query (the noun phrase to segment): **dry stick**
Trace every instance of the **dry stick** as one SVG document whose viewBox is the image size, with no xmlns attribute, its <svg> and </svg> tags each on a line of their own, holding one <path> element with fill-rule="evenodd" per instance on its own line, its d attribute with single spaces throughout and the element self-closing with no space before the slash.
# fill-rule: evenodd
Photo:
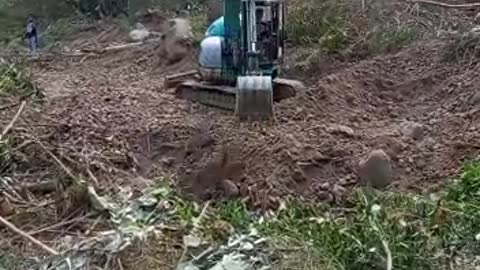
<svg viewBox="0 0 480 270">
<path fill-rule="evenodd" d="M 38 140 L 35 140 L 36 143 L 48 153 L 56 162 L 72 179 L 73 180 L 75 181 L 77 178 L 70 170 L 66 165 L 64 165 L 62 161 L 54 155 L 51 151 L 47 149 L 45 145 Z"/>
<path fill-rule="evenodd" d="M 28 232 L 29 235 L 39 234 L 40 233 L 51 230 L 68 225 L 72 224 L 73 223 L 81 221 L 85 219 L 87 219 L 93 216 L 95 214 L 88 214 L 86 215 L 68 220 L 42 228 L 34 231 Z"/>
<path fill-rule="evenodd" d="M 34 238 L 18 228 L 14 225 L 2 217 L 0 215 L 0 223 L 4 225 L 11 230 L 16 233 L 32 242 L 34 244 L 41 248 L 52 255 L 56 255 L 60 254 L 58 252 L 42 243 L 38 240 Z"/>
<path fill-rule="evenodd" d="M 22 103 L 20 102 L 17 102 L 10 104 L 2 106 L 1 108 L 0 106 L 0 111 L 1 111 L 15 107 L 19 105 L 20 104 Z"/>
<path fill-rule="evenodd" d="M 10 122 L 5 128 L 0 136 L 0 141 L 1 141 L 13 126 L 14 124 L 18 119 L 24 108 L 26 104 L 26 101 L 23 101 L 20 108 L 19 109 L 14 117 Z"/>
<path fill-rule="evenodd" d="M 448 8 L 471 8 L 480 7 L 480 3 L 459 4 L 451 4 L 440 2 L 428 0 L 407 0 L 407 2 L 419 3 L 426 4 L 434 5 L 443 7 Z"/>
</svg>

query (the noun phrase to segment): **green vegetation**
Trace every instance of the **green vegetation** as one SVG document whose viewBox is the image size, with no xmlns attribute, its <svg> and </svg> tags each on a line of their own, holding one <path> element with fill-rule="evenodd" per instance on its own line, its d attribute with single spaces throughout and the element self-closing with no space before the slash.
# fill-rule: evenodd
<svg viewBox="0 0 480 270">
<path fill-rule="evenodd" d="M 26 70 L 22 64 L 10 63 L 4 62 L 0 62 L 0 98 L 9 96 L 13 95 L 27 97 L 25 96 L 30 96 L 35 93 L 35 89 L 33 84 L 30 79 L 29 74 Z"/>
<path fill-rule="evenodd" d="M 394 52 L 412 43 L 417 37 L 417 32 L 412 28 L 405 26 L 393 26 L 389 27 L 382 27 L 374 31 L 368 40 L 369 52 L 385 53 L 389 53 Z"/>
<path fill-rule="evenodd" d="M 456 182 L 443 193 L 428 197 L 394 192 L 383 192 L 367 189 L 359 189 L 343 208 L 333 208 L 329 205 L 317 204 L 308 204 L 298 201 L 291 201 L 273 218 L 255 219 L 241 201 L 223 201 L 212 206 L 201 224 L 201 230 L 205 238 L 221 242 L 226 241 L 228 234 L 219 234 L 219 228 L 214 225 L 220 221 L 229 223 L 237 233 L 247 233 L 251 227 L 257 228 L 262 235 L 270 239 L 272 249 L 278 254 L 282 254 L 281 259 L 273 259 L 272 264 L 278 269 L 325 269 L 329 270 L 346 269 L 388 269 L 387 265 L 392 265 L 393 269 L 447 269 L 450 264 L 457 263 L 460 268 L 469 266 L 480 248 L 480 160 L 466 164 Z M 175 200 L 178 218 L 190 227 L 202 210 L 197 204 L 181 200 L 169 193 Z"/>
<path fill-rule="evenodd" d="M 285 210 L 281 211 L 275 220 L 268 221 L 260 225 L 261 231 L 274 239 L 282 246 L 295 246 L 310 243 L 310 251 L 314 250 L 317 267 L 324 269 L 384 269 L 390 261 L 396 269 L 441 269 L 447 266 L 447 262 L 452 262 L 455 255 L 473 253 L 479 249 L 480 215 L 480 162 L 467 164 L 458 182 L 449 189 L 447 194 L 437 199 L 404 194 L 369 191 L 358 191 L 355 196 L 349 203 L 353 207 L 336 211 L 320 206 L 312 206 L 292 201 Z M 300 267 L 296 269 L 311 269 Z"/>
<path fill-rule="evenodd" d="M 275 269 L 388 269 L 387 265 L 392 265 L 393 269 L 445 269 L 456 263 L 459 269 L 468 269 L 480 247 L 480 160 L 466 164 L 456 182 L 443 193 L 426 197 L 418 195 L 376 191 L 367 189 L 359 189 L 343 208 L 333 208 L 329 205 L 317 204 L 308 204 L 298 201 L 290 201 L 276 216 L 257 220 L 252 215 L 241 201 L 223 201 L 212 206 L 200 226 L 205 239 L 215 240 L 221 243 L 227 240 L 228 234 L 217 232 L 221 229 L 215 226 L 219 221 L 226 222 L 234 228 L 236 233 L 247 233 L 251 227 L 257 228 L 261 234 L 269 239 L 275 254 L 281 254 L 280 258 L 272 258 L 271 262 Z M 175 198 L 176 216 L 191 228 L 192 221 L 197 219 L 201 211 L 197 204 L 178 199 L 170 190 L 168 198 Z"/>
<path fill-rule="evenodd" d="M 0 250 L 0 269 L 5 270 L 11 270 L 18 269 L 20 263 L 21 264 L 23 260 L 23 259 L 18 258 L 11 255 L 3 254 Z"/>
<path fill-rule="evenodd" d="M 0 23 L 3 27 L 0 27 L 0 44 L 7 44 L 13 42 L 21 42 L 23 38 L 25 25 L 29 16 L 34 16 L 38 22 L 40 31 L 44 30 L 50 22 L 73 15 L 74 13 L 67 1 L 48 0 L 44 1 L 28 0 L 20 0 L 12 1 L 0 0 Z"/>
<path fill-rule="evenodd" d="M 412 28 L 402 24 L 394 24 L 388 23 L 388 18 L 381 19 L 377 18 L 381 12 L 378 10 L 369 10 L 372 14 L 365 15 L 359 11 L 360 7 L 352 8 L 352 4 L 344 1 L 325 0 L 321 1 L 312 0 L 296 1 L 289 5 L 286 29 L 288 41 L 294 45 L 298 45 L 312 47 L 320 47 L 323 53 L 328 55 L 340 53 L 347 49 L 367 48 L 367 55 L 393 52 L 411 44 L 417 37 L 416 31 Z"/>
<path fill-rule="evenodd" d="M 309 45 L 318 44 L 327 54 L 339 52 L 347 46 L 346 19 L 346 11 L 336 1 L 332 0 L 324 1 L 309 0 L 301 3 L 296 3 L 289 6 L 288 19 L 286 25 L 287 39 L 295 45 Z"/>
<path fill-rule="evenodd" d="M 207 23 L 207 17 L 205 13 L 206 12 L 200 12 L 196 11 L 192 14 L 191 15 L 190 20 L 193 34 L 194 38 L 194 41 L 198 43 L 198 45 L 203 38 L 206 30 L 208 26 Z"/>
<path fill-rule="evenodd" d="M 480 44 L 479 46 L 480 36 L 477 32 L 467 32 L 467 33 L 460 35 L 455 36 L 445 48 L 444 53 L 443 60 L 447 62 L 461 63 L 466 64 L 471 64 L 472 59 L 480 57 Z"/>
<path fill-rule="evenodd" d="M 42 102 L 44 97 L 42 92 L 33 84 L 29 71 L 25 68 L 25 64 L 20 61 L 12 62 L 8 62 L 0 57 L 0 102 L 8 107 L 9 105 L 4 104 L 19 104 L 18 101 L 22 101 L 28 99 L 33 102 L 36 103 Z"/>
</svg>

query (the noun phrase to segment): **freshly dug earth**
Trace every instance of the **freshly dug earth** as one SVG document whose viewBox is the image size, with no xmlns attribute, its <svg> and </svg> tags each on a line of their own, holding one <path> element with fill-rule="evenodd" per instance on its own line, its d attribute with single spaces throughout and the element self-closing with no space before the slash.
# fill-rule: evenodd
<svg viewBox="0 0 480 270">
<path fill-rule="evenodd" d="M 466 66 L 444 61 L 445 42 L 436 41 L 405 50 L 395 55 L 379 57 L 319 78 L 317 82 L 307 85 L 309 89 L 275 105 L 275 119 L 268 122 L 247 123 L 238 121 L 232 113 L 176 99 L 172 90 L 163 89 L 163 75 L 195 66 L 190 58 L 168 66 L 162 61 L 163 57 L 157 50 L 143 48 L 120 52 L 78 62 L 55 61 L 33 67 L 37 76 L 36 80 L 50 98 L 45 110 L 45 121 L 54 126 L 55 132 L 52 144 L 67 145 L 88 160 L 92 171 L 100 182 L 116 181 L 120 184 L 143 186 L 153 182 L 144 179 L 172 178 L 185 194 L 203 200 L 221 196 L 244 197 L 253 207 L 264 208 L 275 207 L 289 195 L 310 200 L 339 200 L 359 183 L 359 164 L 374 150 L 383 150 L 391 161 L 393 188 L 402 190 L 427 191 L 441 187 L 456 173 L 462 161 L 480 154 L 480 131 L 478 90 L 480 65 Z M 407 123 L 415 123 L 421 136 L 408 136 L 404 129 Z"/>
</svg>

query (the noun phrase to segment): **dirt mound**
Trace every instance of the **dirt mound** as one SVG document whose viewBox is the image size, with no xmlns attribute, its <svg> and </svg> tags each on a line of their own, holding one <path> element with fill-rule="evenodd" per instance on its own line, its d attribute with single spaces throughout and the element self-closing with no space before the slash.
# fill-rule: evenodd
<svg viewBox="0 0 480 270">
<path fill-rule="evenodd" d="M 141 47 L 84 61 L 83 65 L 68 65 L 62 69 L 57 67 L 62 63 L 53 63 L 35 72 L 42 75 L 38 80 L 48 92 L 60 85 L 70 90 L 67 94 L 52 99 L 46 110 L 50 125 L 56 126 L 54 144 L 68 148 L 70 157 L 86 159 L 97 178 L 137 185 L 138 175 L 147 178 L 167 177 L 175 179 L 182 191 L 199 199 L 205 199 L 232 194 L 244 198 L 256 207 L 276 207 L 286 196 L 301 196 L 306 199 L 319 200 L 340 199 L 349 188 L 359 184 L 358 164 L 374 150 L 381 149 L 391 158 L 394 188 L 419 191 L 440 186 L 458 170 L 461 159 L 479 154 L 478 96 L 475 87 L 480 65 L 465 71 L 465 65 L 443 62 L 445 43 L 436 41 L 411 48 L 394 55 L 375 58 L 339 71 L 333 71 L 309 85 L 307 90 L 275 105 L 276 116 L 274 121 L 260 123 L 240 123 L 231 113 L 175 99 L 172 91 L 162 89 L 164 73 L 192 68 L 192 55 L 172 64 L 167 61 L 158 46 Z M 410 137 L 402 130 L 407 122 L 421 128 L 421 136 Z"/>
</svg>

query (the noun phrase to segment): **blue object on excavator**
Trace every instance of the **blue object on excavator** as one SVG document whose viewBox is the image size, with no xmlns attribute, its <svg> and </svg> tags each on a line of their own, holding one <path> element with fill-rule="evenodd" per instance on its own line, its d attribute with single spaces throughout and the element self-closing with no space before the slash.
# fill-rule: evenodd
<svg viewBox="0 0 480 270">
<path fill-rule="evenodd" d="M 213 22 L 208 28 L 205 34 L 206 37 L 216 36 L 223 37 L 225 34 L 224 21 L 224 17 L 222 16 Z"/>
</svg>

